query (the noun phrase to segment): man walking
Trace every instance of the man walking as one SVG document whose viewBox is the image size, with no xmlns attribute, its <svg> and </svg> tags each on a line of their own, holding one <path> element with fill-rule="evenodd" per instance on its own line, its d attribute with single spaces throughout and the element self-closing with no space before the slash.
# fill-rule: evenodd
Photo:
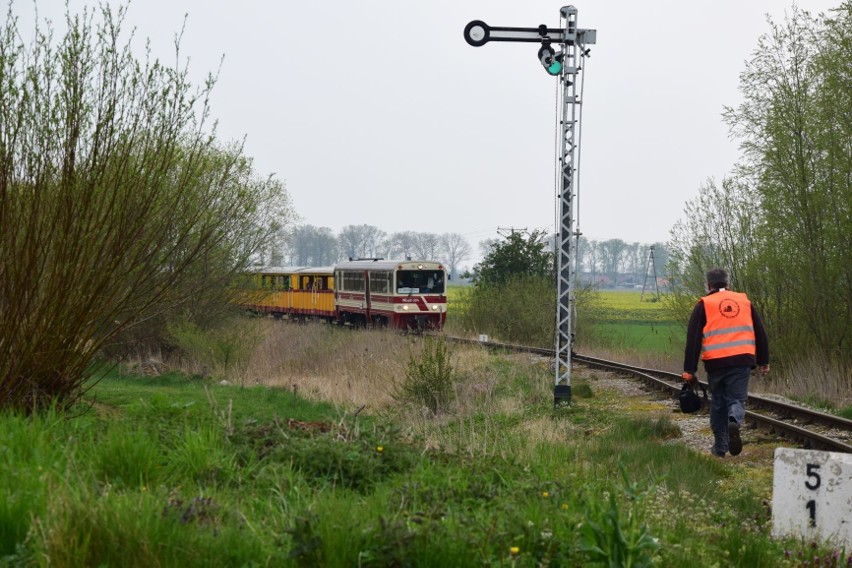
<svg viewBox="0 0 852 568">
<path fill-rule="evenodd" d="M 758 366 L 762 376 L 769 372 L 768 338 L 761 320 L 745 294 L 729 291 L 728 273 L 720 268 L 714 268 L 706 274 L 708 295 L 699 300 L 693 310 L 689 321 L 685 351 L 683 379 L 689 383 L 695 380 L 699 354 L 703 360 L 711 396 L 710 422 L 714 437 L 713 454 L 723 458 L 727 452 L 735 456 L 742 452 L 740 429 L 744 419 L 749 380 L 753 369 Z"/>
</svg>

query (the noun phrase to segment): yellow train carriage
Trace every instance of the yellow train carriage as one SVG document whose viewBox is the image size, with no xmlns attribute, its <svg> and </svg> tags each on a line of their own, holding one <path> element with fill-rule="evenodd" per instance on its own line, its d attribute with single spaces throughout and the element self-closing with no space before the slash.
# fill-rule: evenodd
<svg viewBox="0 0 852 568">
<path fill-rule="evenodd" d="M 293 288 L 293 314 L 302 317 L 316 317 L 331 320 L 335 318 L 334 293 L 334 267 L 317 267 L 300 269 L 292 276 L 295 281 Z"/>
<path fill-rule="evenodd" d="M 252 278 L 252 287 L 244 292 L 242 303 L 246 308 L 256 313 L 272 315 L 277 318 L 285 317 L 303 319 L 308 317 L 330 319 L 334 319 L 333 267 L 268 267 L 254 271 Z"/>
<path fill-rule="evenodd" d="M 290 313 L 293 303 L 293 288 L 294 274 L 301 267 L 265 267 L 252 272 L 247 289 L 242 290 L 241 304 L 247 309 L 256 313 L 272 315 L 279 318 Z"/>
</svg>

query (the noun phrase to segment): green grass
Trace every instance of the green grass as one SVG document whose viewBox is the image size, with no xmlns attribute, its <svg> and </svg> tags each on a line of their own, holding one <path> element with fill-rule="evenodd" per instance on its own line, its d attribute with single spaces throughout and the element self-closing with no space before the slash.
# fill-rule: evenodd
<svg viewBox="0 0 852 568">
<path fill-rule="evenodd" d="M 597 347 L 634 349 L 642 351 L 653 351 L 665 353 L 674 353 L 683 350 L 684 334 L 682 326 L 672 323 L 653 323 L 623 321 L 619 322 L 597 322 L 591 323 L 590 336 Z"/>
<path fill-rule="evenodd" d="M 633 291 L 618 291 L 604 290 L 596 293 L 595 302 L 588 313 L 580 315 L 578 326 L 587 326 L 579 332 L 583 345 L 598 348 L 643 351 L 672 355 L 679 354 L 683 348 L 683 327 L 672 320 L 660 302 L 649 301 L 647 294 L 643 302 L 641 293 Z"/>
<path fill-rule="evenodd" d="M 456 400 L 453 412 L 423 419 L 400 408 L 356 418 L 326 404 L 310 402 L 283 390 L 235 387 L 174 375 L 153 379 L 108 375 L 88 393 L 89 410 L 73 417 L 50 412 L 29 417 L 0 415 L 0 556 L 3 564 L 22 566 L 575 566 L 601 562 L 617 565 L 706 566 L 723 560 L 727 565 L 793 566 L 784 556 L 784 546 L 813 555 L 831 552 L 771 539 L 763 492 L 739 483 L 730 465 L 670 443 L 680 432 L 668 416 L 631 415 L 608 391 L 596 392 L 588 385 L 570 408 L 553 410 L 548 367 L 520 362 L 510 354 L 489 357 L 484 376 L 497 382 L 491 401 Z"/>
</svg>

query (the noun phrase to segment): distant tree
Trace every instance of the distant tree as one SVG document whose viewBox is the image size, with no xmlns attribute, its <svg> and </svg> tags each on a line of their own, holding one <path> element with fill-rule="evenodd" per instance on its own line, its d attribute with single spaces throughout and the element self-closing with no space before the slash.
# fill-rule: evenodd
<svg viewBox="0 0 852 568">
<path fill-rule="evenodd" d="M 447 265 L 449 266 L 451 278 L 457 278 L 457 268 L 460 263 L 468 259 L 471 253 L 471 247 L 467 240 L 461 235 L 457 233 L 445 233 L 440 236 L 441 253 Z"/>
<path fill-rule="evenodd" d="M 581 264 L 590 275 L 592 284 L 596 283 L 599 266 L 599 242 L 596 240 L 589 240 L 584 237 L 580 237 L 581 244 L 579 248 L 579 253 L 581 253 Z"/>
<path fill-rule="evenodd" d="M 411 231 L 405 231 L 391 234 L 388 238 L 388 246 L 386 247 L 390 258 L 399 259 L 413 258 L 416 245 L 416 240 L 415 233 Z"/>
<path fill-rule="evenodd" d="M 489 238 L 481 241 L 478 244 L 481 256 L 485 257 L 491 252 L 492 248 L 500 243 L 500 240 L 496 238 Z"/>
<path fill-rule="evenodd" d="M 486 257 L 474 268 L 476 284 L 493 285 L 501 285 L 513 276 L 525 275 L 555 278 L 553 253 L 549 250 L 546 232 L 536 230 L 528 235 L 522 232 L 513 232 L 501 242 L 497 242 L 491 246 Z"/>
<path fill-rule="evenodd" d="M 381 250 L 386 234 L 377 227 L 371 225 L 364 224 L 360 225 L 348 225 L 342 228 L 338 236 L 338 243 L 340 251 L 344 258 L 367 258 L 379 256 L 377 253 Z"/>
<path fill-rule="evenodd" d="M 318 227 L 311 225 L 304 225 L 293 230 L 290 237 L 290 246 L 291 264 L 298 266 L 328 266 L 336 262 L 338 253 L 337 246 L 337 240 L 330 228 L 326 227 Z"/>
<path fill-rule="evenodd" d="M 625 259 L 625 252 L 627 248 L 627 244 L 621 239 L 610 239 L 599 242 L 598 246 L 601 269 L 609 278 L 612 285 L 617 285 L 619 273 L 621 272 Z"/>
<path fill-rule="evenodd" d="M 415 233 L 415 256 L 420 259 L 425 260 L 435 260 L 439 258 L 440 241 L 440 237 L 434 233 L 417 232 L 419 233 Z"/>
</svg>

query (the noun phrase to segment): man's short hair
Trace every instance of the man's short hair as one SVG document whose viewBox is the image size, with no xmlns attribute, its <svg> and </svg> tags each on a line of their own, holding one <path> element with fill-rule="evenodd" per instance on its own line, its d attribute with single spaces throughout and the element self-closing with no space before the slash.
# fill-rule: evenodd
<svg viewBox="0 0 852 568">
<path fill-rule="evenodd" d="M 729 277 L 727 271 L 721 268 L 713 268 L 707 272 L 706 276 L 708 287 L 714 289 L 727 288 L 729 283 Z"/>
</svg>

